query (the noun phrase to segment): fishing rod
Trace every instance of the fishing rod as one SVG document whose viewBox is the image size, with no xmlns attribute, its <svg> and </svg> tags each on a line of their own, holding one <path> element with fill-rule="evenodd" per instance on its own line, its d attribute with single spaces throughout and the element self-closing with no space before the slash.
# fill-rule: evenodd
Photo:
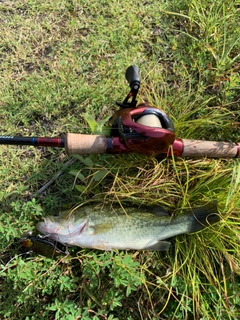
<svg viewBox="0 0 240 320">
<path fill-rule="evenodd" d="M 26 137 L 6 135 L 0 136 L 0 144 L 11 145 L 23 145 L 52 147 L 65 148 L 66 154 L 102 154 L 107 153 L 112 154 L 137 153 L 162 157 L 166 157 L 170 156 L 196 158 L 202 157 L 215 158 L 240 158 L 240 143 L 196 140 L 176 138 L 174 126 L 172 122 L 166 113 L 154 106 L 144 103 L 137 104 L 136 98 L 140 85 L 139 68 L 135 65 L 131 65 L 126 71 L 126 77 L 131 89 L 127 96 L 122 103 L 116 103 L 121 108 L 112 116 L 112 126 L 110 136 L 67 133 L 64 138 L 32 137 Z"/>
</svg>

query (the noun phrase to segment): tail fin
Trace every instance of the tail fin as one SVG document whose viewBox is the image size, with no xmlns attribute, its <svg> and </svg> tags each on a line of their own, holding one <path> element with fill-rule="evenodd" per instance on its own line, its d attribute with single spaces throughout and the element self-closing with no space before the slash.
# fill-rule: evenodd
<svg viewBox="0 0 240 320">
<path fill-rule="evenodd" d="M 191 210 L 191 214 L 193 219 L 191 219 L 191 223 L 189 227 L 189 231 L 187 232 L 191 233 L 199 231 L 210 225 L 214 224 L 219 221 L 220 221 L 220 218 L 218 214 L 217 201 L 215 200 L 211 202 L 210 202 L 203 206 L 194 208 Z"/>
</svg>

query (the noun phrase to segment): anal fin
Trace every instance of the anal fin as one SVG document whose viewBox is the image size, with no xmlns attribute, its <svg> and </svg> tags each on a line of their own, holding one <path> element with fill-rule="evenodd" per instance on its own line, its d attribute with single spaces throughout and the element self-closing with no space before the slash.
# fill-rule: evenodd
<svg viewBox="0 0 240 320">
<path fill-rule="evenodd" d="M 166 251 L 170 248 L 171 242 L 165 241 L 163 241 L 159 240 L 159 241 L 155 243 L 144 248 L 144 250 L 155 251 Z"/>
</svg>

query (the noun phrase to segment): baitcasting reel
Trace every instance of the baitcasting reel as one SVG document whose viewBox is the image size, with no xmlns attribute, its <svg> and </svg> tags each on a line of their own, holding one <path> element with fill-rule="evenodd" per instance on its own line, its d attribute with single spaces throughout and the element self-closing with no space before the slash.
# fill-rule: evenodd
<svg viewBox="0 0 240 320">
<path fill-rule="evenodd" d="M 160 153 L 167 150 L 174 141 L 175 139 L 174 127 L 172 122 L 167 115 L 167 114 L 155 107 L 150 106 L 146 103 L 141 103 L 137 105 L 136 97 L 140 86 L 139 70 L 137 66 L 136 65 L 128 67 L 126 71 L 126 78 L 130 85 L 131 90 L 123 102 L 124 103 L 117 103 L 120 108 L 112 118 L 112 126 L 111 137 L 120 137 L 124 145 L 132 152 L 142 153 L 151 155 Z"/>
</svg>

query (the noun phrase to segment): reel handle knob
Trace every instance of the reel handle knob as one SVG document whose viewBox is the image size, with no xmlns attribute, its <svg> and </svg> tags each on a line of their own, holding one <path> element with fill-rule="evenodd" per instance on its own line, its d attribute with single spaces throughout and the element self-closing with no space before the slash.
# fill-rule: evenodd
<svg viewBox="0 0 240 320">
<path fill-rule="evenodd" d="M 126 73 L 125 75 L 127 80 L 129 84 L 131 89 L 133 89 L 138 90 L 140 86 L 140 80 L 139 73 L 139 69 L 137 65 L 132 65 L 127 68 Z"/>
</svg>

